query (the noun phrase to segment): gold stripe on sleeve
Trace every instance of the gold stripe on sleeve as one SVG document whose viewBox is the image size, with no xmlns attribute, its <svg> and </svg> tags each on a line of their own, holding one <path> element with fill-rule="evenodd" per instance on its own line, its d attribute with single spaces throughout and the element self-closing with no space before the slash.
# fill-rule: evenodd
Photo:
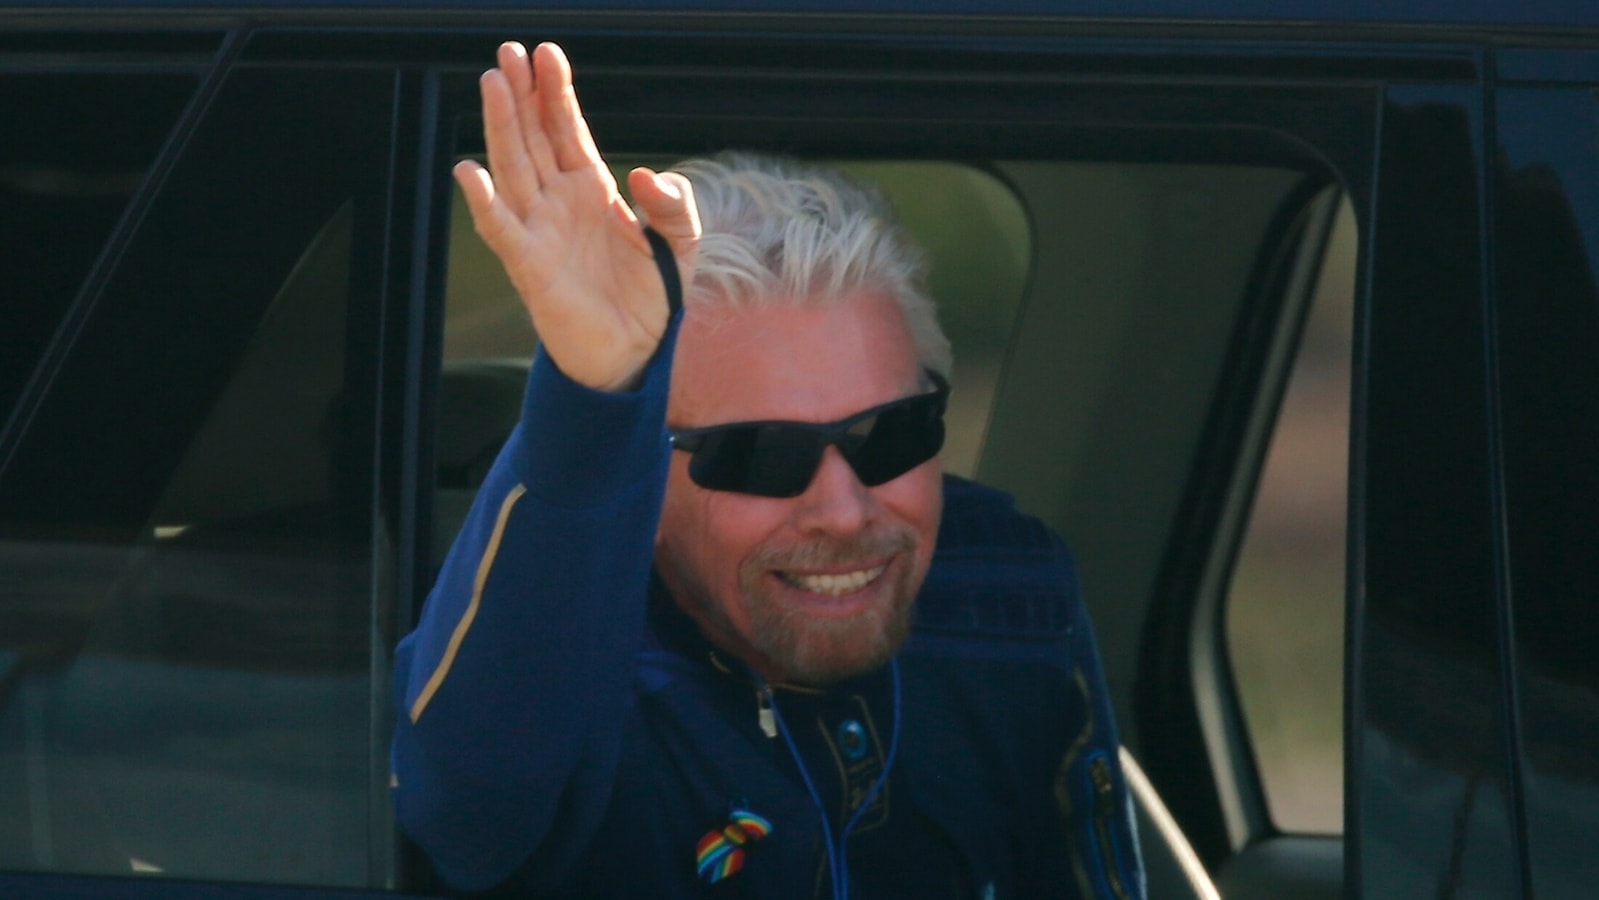
<svg viewBox="0 0 1599 900">
<path fill-rule="evenodd" d="M 416 722 L 447 676 L 461 645 L 477 614 L 485 585 L 498 552 L 505 528 L 514 505 L 525 492 L 525 487 L 519 483 L 508 494 L 502 503 L 496 523 L 478 567 L 469 604 L 453 632 L 440 662 L 413 704 L 409 713 L 412 723 Z"/>
</svg>

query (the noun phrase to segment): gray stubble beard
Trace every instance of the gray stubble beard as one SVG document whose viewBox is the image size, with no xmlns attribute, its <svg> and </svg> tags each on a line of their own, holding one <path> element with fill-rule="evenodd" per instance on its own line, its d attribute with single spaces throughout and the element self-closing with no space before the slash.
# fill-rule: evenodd
<svg viewBox="0 0 1599 900">
<path fill-rule="evenodd" d="M 740 568 L 741 600 L 751 621 L 751 646 L 791 683 L 822 686 L 872 671 L 887 663 L 899 650 L 909 635 L 915 600 L 926 571 L 916 564 L 917 536 L 907 528 L 866 534 L 845 544 L 818 541 L 800 547 L 758 552 Z M 769 598 L 763 580 L 770 571 L 841 565 L 893 555 L 897 564 L 882 576 L 895 578 L 886 602 L 849 618 L 812 617 L 801 607 L 782 607 Z"/>
</svg>

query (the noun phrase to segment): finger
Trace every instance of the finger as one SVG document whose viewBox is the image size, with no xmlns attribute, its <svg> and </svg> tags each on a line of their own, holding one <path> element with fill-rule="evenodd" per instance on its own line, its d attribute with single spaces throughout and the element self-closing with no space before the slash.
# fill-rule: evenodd
<svg viewBox="0 0 1599 900">
<path fill-rule="evenodd" d="M 578 102 L 572 80 L 572 69 L 563 51 L 556 44 L 545 42 L 534 50 L 534 70 L 542 123 L 551 145 L 557 165 L 561 171 L 571 171 L 603 164 Z"/>
<path fill-rule="evenodd" d="M 540 180 L 527 151 L 522 135 L 511 87 L 506 74 L 499 68 L 484 73 L 480 80 L 485 141 L 489 169 L 493 172 L 496 187 L 517 215 L 525 216 L 540 187 Z"/>
<path fill-rule="evenodd" d="M 522 222 L 502 201 L 490 172 L 474 161 L 464 159 L 454 167 L 453 173 L 462 190 L 472 217 L 475 229 L 485 242 L 503 261 L 507 253 L 521 242 Z"/>
<path fill-rule="evenodd" d="M 683 175 L 676 173 L 656 173 L 644 166 L 630 171 L 628 179 L 630 191 L 651 226 L 669 241 L 675 254 L 681 257 L 691 255 L 696 249 L 701 230 L 691 182 Z"/>
<path fill-rule="evenodd" d="M 496 49 L 496 61 L 498 66 L 505 74 L 519 99 L 526 98 L 531 99 L 533 86 L 533 74 L 529 55 L 524 45 L 516 41 L 505 41 Z"/>
<path fill-rule="evenodd" d="M 492 177 L 485 177 L 486 171 L 482 165 L 472 160 L 462 160 L 453 167 L 452 173 L 464 196 L 470 209 L 482 208 L 486 210 L 492 202 L 493 194 Z"/>
<path fill-rule="evenodd" d="M 497 56 L 500 69 L 505 74 L 515 105 L 519 130 L 539 185 L 557 173 L 552 149 L 541 123 L 532 61 L 525 47 L 520 42 L 508 41 L 500 46 Z"/>
</svg>

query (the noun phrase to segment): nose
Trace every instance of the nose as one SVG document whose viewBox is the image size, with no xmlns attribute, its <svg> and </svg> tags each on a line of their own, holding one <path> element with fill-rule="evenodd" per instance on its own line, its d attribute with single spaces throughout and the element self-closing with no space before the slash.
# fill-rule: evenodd
<svg viewBox="0 0 1599 900">
<path fill-rule="evenodd" d="M 830 446 L 825 449 L 821 462 L 807 490 L 797 498 L 799 504 L 796 525 L 801 531 L 825 533 L 835 535 L 851 535 L 860 532 L 875 514 L 876 502 L 869 489 L 864 485 L 836 447 Z"/>
</svg>

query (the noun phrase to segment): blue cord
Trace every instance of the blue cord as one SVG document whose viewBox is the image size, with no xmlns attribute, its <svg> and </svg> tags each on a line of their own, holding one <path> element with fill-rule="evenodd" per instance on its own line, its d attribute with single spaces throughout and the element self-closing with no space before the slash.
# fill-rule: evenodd
<svg viewBox="0 0 1599 900">
<path fill-rule="evenodd" d="M 892 698 L 893 722 L 889 749 L 880 776 L 858 806 L 841 832 L 838 843 L 834 843 L 829 815 L 778 707 L 770 687 L 757 676 L 769 707 L 820 817 L 824 837 L 829 873 L 835 900 L 848 900 L 847 841 L 849 834 L 864 812 L 881 792 L 886 783 L 897 755 L 901 727 L 901 685 L 897 658 L 891 661 Z"/>
<path fill-rule="evenodd" d="M 769 686 L 762 681 L 761 686 L 778 727 L 797 766 L 803 781 L 815 805 L 820 813 L 829 873 L 835 900 L 845 900 L 839 895 L 838 878 L 838 870 L 835 859 L 830 820 L 812 779 L 800 755 L 790 732 L 778 708 Z"/>
<path fill-rule="evenodd" d="M 859 805 L 843 830 L 840 840 L 839 854 L 840 883 L 844 891 L 838 900 L 848 900 L 848 874 L 847 843 L 848 835 L 865 811 L 877 797 L 885 785 L 897 755 L 901 720 L 901 698 L 900 675 L 896 658 L 891 663 L 891 678 L 893 690 L 893 721 L 889 748 L 882 773 Z"/>
</svg>

